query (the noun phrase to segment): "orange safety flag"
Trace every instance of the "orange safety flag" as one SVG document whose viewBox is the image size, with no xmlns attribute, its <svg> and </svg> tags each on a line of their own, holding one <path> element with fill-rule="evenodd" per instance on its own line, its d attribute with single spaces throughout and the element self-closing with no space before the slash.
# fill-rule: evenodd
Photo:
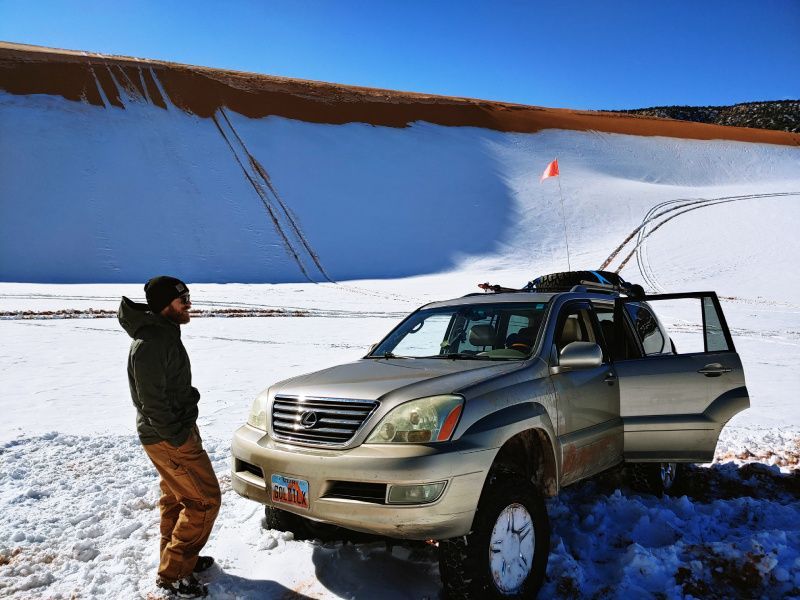
<svg viewBox="0 0 800 600">
<path fill-rule="evenodd" d="M 559 176 L 558 160 L 554 159 L 553 161 L 548 164 L 541 177 L 540 182 L 544 181 L 544 179 L 551 177 Z"/>
</svg>

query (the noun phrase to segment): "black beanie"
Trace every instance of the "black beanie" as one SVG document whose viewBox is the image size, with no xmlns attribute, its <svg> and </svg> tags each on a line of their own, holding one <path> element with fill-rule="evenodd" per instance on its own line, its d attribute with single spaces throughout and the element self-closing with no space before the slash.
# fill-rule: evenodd
<svg viewBox="0 0 800 600">
<path fill-rule="evenodd" d="M 159 313 L 175 299 L 189 291 L 185 283 L 176 278 L 168 276 L 158 276 L 149 280 L 144 287 L 148 306 L 152 312 Z"/>
</svg>

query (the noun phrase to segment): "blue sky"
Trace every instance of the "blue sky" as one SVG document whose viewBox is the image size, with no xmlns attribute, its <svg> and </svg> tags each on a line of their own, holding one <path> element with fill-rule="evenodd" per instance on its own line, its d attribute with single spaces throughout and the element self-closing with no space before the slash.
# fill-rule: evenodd
<svg viewBox="0 0 800 600">
<path fill-rule="evenodd" d="M 623 0 L 499 1 L 373 0 L 193 1 L 168 0 L 132 2 L 0 0 L 0 40 L 133 56 L 340 83 L 515 102 L 554 107 L 594 109 L 630 108 L 676 104 L 700 105 L 729 104 L 746 101 L 800 98 L 800 0 Z"/>
</svg>

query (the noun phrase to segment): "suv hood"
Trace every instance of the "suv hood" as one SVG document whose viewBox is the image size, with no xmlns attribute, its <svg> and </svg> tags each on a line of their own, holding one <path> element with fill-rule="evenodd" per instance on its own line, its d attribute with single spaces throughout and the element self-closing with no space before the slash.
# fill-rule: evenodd
<svg viewBox="0 0 800 600">
<path fill-rule="evenodd" d="M 286 380 L 272 386 L 271 391 L 275 394 L 375 400 L 393 391 L 410 399 L 424 396 L 456 392 L 481 381 L 518 368 L 522 365 L 522 361 L 499 362 L 443 359 L 364 359 Z"/>
</svg>

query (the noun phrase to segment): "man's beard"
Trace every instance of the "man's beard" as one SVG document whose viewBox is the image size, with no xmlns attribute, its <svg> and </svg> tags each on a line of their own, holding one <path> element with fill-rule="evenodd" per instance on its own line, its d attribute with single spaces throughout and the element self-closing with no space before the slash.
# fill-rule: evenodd
<svg viewBox="0 0 800 600">
<path fill-rule="evenodd" d="M 190 320 L 190 316 L 188 312 L 179 311 L 175 310 L 172 306 L 169 306 L 163 314 L 164 317 L 175 323 L 179 325 L 188 323 Z"/>
</svg>

